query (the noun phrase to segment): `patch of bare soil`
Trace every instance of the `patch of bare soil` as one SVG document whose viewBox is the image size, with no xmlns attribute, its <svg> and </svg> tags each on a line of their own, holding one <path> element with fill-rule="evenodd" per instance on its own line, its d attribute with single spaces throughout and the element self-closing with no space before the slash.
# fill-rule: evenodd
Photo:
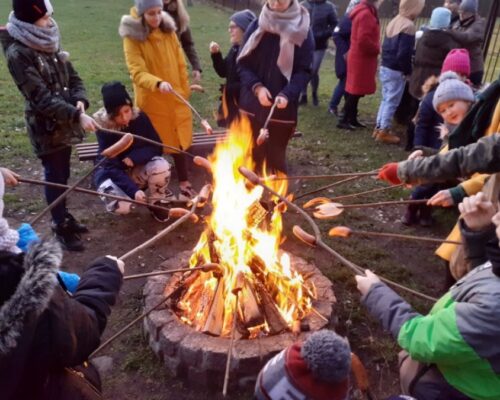
<svg viewBox="0 0 500 400">
<path fill-rule="evenodd" d="M 396 360 L 399 346 L 365 312 L 360 304 L 352 273 L 324 252 L 306 247 L 291 236 L 291 227 L 295 224 L 308 227 L 297 214 L 287 213 L 285 231 L 289 236 L 284 244 L 286 250 L 312 261 L 333 281 L 337 300 L 334 329 L 349 337 L 353 350 L 359 355 L 369 371 L 373 392 L 378 399 L 399 392 Z M 146 344 L 139 323 L 99 354 L 112 357 L 113 367 L 104 374 L 103 384 L 105 399 L 181 399 L 198 400 L 222 398 L 220 394 L 197 389 L 169 376 Z M 167 226 L 155 221 L 144 208 L 136 208 L 131 215 L 120 217 L 106 213 L 103 205 L 98 198 L 82 194 L 71 194 L 68 206 L 76 217 L 88 225 L 91 234 L 85 235 L 86 249 L 83 253 L 65 253 L 64 270 L 81 273 L 93 258 L 105 255 L 120 256 L 150 238 Z M 433 254 L 434 247 L 425 244 L 384 239 L 353 239 L 338 239 L 329 241 L 338 251 L 364 267 L 424 289 L 427 294 L 439 296 L 443 283 L 443 270 Z M 201 223 L 194 225 L 188 222 L 167 236 L 159 243 L 126 262 L 126 274 L 149 272 L 173 254 L 193 248 L 203 228 Z M 125 282 L 108 323 L 103 339 L 112 335 L 142 312 L 142 289 L 144 279 Z M 342 217 L 334 223 L 320 224 L 326 237 L 327 228 L 335 224 L 346 224 L 394 232 L 402 231 L 402 224 L 398 221 L 403 211 L 403 207 L 366 210 L 357 210 Z M 11 201 L 7 214 L 13 226 L 32 217 L 25 202 L 38 203 L 38 211 L 43 203 L 42 188 L 23 184 L 10 191 L 18 201 Z M 203 171 L 192 171 L 195 187 L 200 188 L 207 178 Z M 19 171 L 22 175 L 40 177 L 41 168 L 33 164 L 31 168 Z M 50 235 L 49 222 L 48 217 L 35 228 L 43 234 Z M 229 398 L 250 399 L 252 392 L 250 388 L 240 393 L 231 393 Z M 424 311 L 429 308 L 429 304 L 406 295 L 407 299 Z M 73 162 L 74 171 L 85 169 L 90 165 Z M 445 234 L 446 228 L 440 228 L 433 234 L 442 238 Z M 415 234 L 428 234 L 428 230 L 416 227 Z M 292 171 L 297 174 L 306 171 L 299 165 Z"/>
</svg>

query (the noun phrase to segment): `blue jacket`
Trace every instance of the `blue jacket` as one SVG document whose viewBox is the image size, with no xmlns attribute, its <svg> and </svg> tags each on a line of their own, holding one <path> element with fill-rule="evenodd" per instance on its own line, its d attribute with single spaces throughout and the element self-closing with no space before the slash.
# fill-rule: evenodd
<svg viewBox="0 0 500 400">
<path fill-rule="evenodd" d="M 414 53 L 415 41 L 415 35 L 412 35 L 402 32 L 397 35 L 392 37 L 385 36 L 382 48 L 382 61 L 381 65 L 390 69 L 402 72 L 405 75 L 410 75 L 412 68 L 412 57 Z"/>
<path fill-rule="evenodd" d="M 437 149 L 441 147 L 442 142 L 438 131 L 439 125 L 443 123 L 443 119 L 435 110 L 432 103 L 435 91 L 435 89 L 425 95 L 420 105 L 417 117 L 417 122 L 415 128 L 414 146 L 422 146 Z"/>
<path fill-rule="evenodd" d="M 350 38 L 351 34 L 352 22 L 348 15 L 346 13 L 340 20 L 332 35 L 336 48 L 335 63 L 335 67 L 336 75 L 338 79 L 344 79 L 347 75 L 347 65 L 346 61 L 345 56 L 348 51 L 350 47 Z"/>
<path fill-rule="evenodd" d="M 270 110 L 261 106 L 253 91 L 256 84 L 263 84 L 270 92 L 273 99 L 279 94 L 286 96 L 290 104 L 284 109 L 276 109 L 272 121 L 285 122 L 297 122 L 298 99 L 301 92 L 306 86 L 311 77 L 311 66 L 314 48 L 313 32 L 309 30 L 308 36 L 301 46 L 295 46 L 292 76 L 289 83 L 277 66 L 277 61 L 280 48 L 280 36 L 266 32 L 257 46 L 251 53 L 238 61 L 238 70 L 241 82 L 240 101 L 240 109 L 263 123 Z M 244 44 L 258 26 L 258 20 L 256 20 L 247 28 L 244 39 Z"/>
<path fill-rule="evenodd" d="M 315 42 L 315 50 L 322 50 L 326 49 L 328 40 L 332 35 L 334 29 L 338 23 L 338 19 L 335 5 L 326 0 L 306 0 L 300 4 L 309 11 L 311 21 L 311 25 Z"/>
<path fill-rule="evenodd" d="M 135 140 L 130 148 L 116 157 L 108 160 L 100 167 L 96 171 L 94 175 L 95 183 L 97 187 L 106 180 L 110 179 L 130 197 L 134 198 L 136 192 L 140 190 L 136 183 L 131 179 L 127 172 L 129 168 L 121 161 L 128 157 L 133 161 L 134 165 L 143 165 L 150 161 L 153 157 L 162 155 L 162 147 Z M 128 127 L 121 130 L 123 131 L 142 136 L 161 143 L 160 139 L 149 119 L 144 112 L 138 112 L 130 122 Z M 98 130 L 96 134 L 98 140 L 100 152 L 117 142 L 122 137 Z M 94 116 L 97 122 L 103 127 L 111 128 L 112 122 L 108 119 L 104 109 L 100 109 Z M 102 156 L 99 156 L 96 161 L 100 160 Z"/>
</svg>

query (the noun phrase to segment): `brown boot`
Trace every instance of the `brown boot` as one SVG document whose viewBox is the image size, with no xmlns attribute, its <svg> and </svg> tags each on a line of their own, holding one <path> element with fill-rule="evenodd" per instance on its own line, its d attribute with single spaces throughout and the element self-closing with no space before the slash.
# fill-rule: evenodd
<svg viewBox="0 0 500 400">
<path fill-rule="evenodd" d="M 401 139 L 397 136 L 393 134 L 389 133 L 389 131 L 387 130 L 380 130 L 380 132 L 376 135 L 375 139 L 376 141 L 388 144 L 399 144 Z"/>
<path fill-rule="evenodd" d="M 376 138 L 377 136 L 382 130 L 378 128 L 374 128 L 374 129 L 371 136 L 373 137 L 371 138 Z"/>
</svg>

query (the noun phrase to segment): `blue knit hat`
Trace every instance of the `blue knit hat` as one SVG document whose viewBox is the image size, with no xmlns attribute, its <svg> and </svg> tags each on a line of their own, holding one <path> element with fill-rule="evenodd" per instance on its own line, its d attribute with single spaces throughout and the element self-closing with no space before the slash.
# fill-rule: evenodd
<svg viewBox="0 0 500 400">
<path fill-rule="evenodd" d="M 444 29 L 449 27 L 451 20 L 451 11 L 444 7 L 436 7 L 432 12 L 431 18 L 429 24 L 429 28 L 434 29 Z"/>
<path fill-rule="evenodd" d="M 135 0 L 135 5 L 137 9 L 138 15 L 141 16 L 150 8 L 159 7 L 163 8 L 163 1 L 161 0 Z"/>
<path fill-rule="evenodd" d="M 453 100 L 460 100 L 470 102 L 474 102 L 475 100 L 474 94 L 470 86 L 463 82 L 455 72 L 449 71 L 441 75 L 439 81 L 440 82 L 435 92 L 433 100 L 433 106 L 436 111 L 439 105 L 445 102 Z"/>
<path fill-rule="evenodd" d="M 478 1 L 476 0 L 463 0 L 459 8 L 460 11 L 467 12 L 474 14 L 477 14 L 478 10 Z"/>
<path fill-rule="evenodd" d="M 249 9 L 245 9 L 245 10 L 240 11 L 233 14 L 229 19 L 233 22 L 240 28 L 245 32 L 249 25 L 256 19 L 256 15 L 250 10 Z"/>
</svg>

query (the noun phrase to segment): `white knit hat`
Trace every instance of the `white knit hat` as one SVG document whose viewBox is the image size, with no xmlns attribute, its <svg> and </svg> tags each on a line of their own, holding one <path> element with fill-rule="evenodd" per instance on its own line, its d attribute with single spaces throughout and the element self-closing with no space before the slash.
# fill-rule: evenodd
<svg viewBox="0 0 500 400">
<path fill-rule="evenodd" d="M 0 171 L 0 251 L 8 251 L 14 253 L 20 253 L 21 251 L 16 245 L 19 239 L 19 234 L 16 230 L 10 229 L 7 220 L 3 217 L 4 203 L 3 198 L 5 190 L 5 185 L 3 176 Z"/>
<path fill-rule="evenodd" d="M 436 111 L 439 105 L 445 102 L 453 100 L 460 100 L 473 103 L 475 100 L 474 94 L 470 86 L 463 82 L 455 72 L 448 71 L 440 75 L 439 81 L 439 85 L 436 90 L 433 99 L 433 106 Z"/>
</svg>

